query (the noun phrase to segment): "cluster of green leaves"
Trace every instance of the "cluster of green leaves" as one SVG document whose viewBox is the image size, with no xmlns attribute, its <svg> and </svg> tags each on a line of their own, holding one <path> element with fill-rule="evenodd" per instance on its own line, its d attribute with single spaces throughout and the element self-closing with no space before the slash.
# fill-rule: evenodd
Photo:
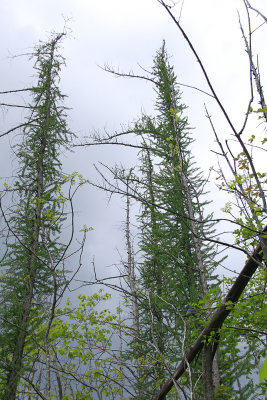
<svg viewBox="0 0 267 400">
<path fill-rule="evenodd" d="M 263 230 L 266 224 L 266 194 L 267 175 L 265 171 L 261 171 L 255 167 L 255 160 L 250 152 L 244 142 L 240 139 L 242 146 L 242 151 L 238 152 L 235 156 L 232 154 L 233 161 L 232 172 L 233 178 L 227 181 L 222 171 L 217 178 L 222 182 L 220 188 L 230 193 L 233 199 L 232 202 L 227 202 L 222 211 L 229 213 L 235 216 L 235 222 L 239 225 L 233 232 L 236 238 L 236 243 L 249 252 L 255 247 L 258 242 L 259 232 Z M 251 148 L 255 147 L 256 149 L 260 147 L 264 150 L 264 146 L 267 140 L 266 138 L 262 139 L 253 134 L 246 138 Z M 254 111 L 251 107 L 250 112 L 260 114 L 258 119 L 262 119 L 262 114 L 267 110 L 260 108 Z"/>
<path fill-rule="evenodd" d="M 27 378 L 31 384 L 22 381 L 19 390 L 23 393 L 32 393 L 32 384 L 43 394 L 46 376 L 40 376 L 48 358 L 50 358 L 49 373 L 52 384 L 50 396 L 45 398 L 50 400 L 59 398 L 59 384 L 61 388 L 62 399 L 71 400 L 75 397 L 80 400 L 100 398 L 111 399 L 120 394 L 122 377 L 118 364 L 112 354 L 113 336 L 118 332 L 120 325 L 119 313 L 113 314 L 103 306 L 110 301 L 110 295 L 101 291 L 90 296 L 79 295 L 76 308 L 68 299 L 65 307 L 56 309 L 55 315 L 49 331 L 48 345 L 44 344 L 47 327 L 47 321 L 35 328 L 34 335 L 28 340 L 26 350 L 27 356 L 27 362 L 31 368 Z M 37 399 L 38 395 L 32 396 Z M 40 315 L 37 319 L 40 321 Z"/>
<path fill-rule="evenodd" d="M 263 357 L 266 357 L 266 345 L 265 347 L 266 334 L 264 330 L 267 320 L 267 309 L 265 299 L 265 294 L 266 270 L 259 268 L 252 280 L 249 283 L 240 300 L 235 306 L 228 317 L 220 333 L 220 346 L 224 351 L 225 356 L 222 363 L 228 360 L 228 364 L 225 369 L 223 374 L 223 378 L 226 383 L 232 380 L 235 373 L 238 378 L 239 382 L 247 382 L 243 387 L 237 385 L 232 392 L 241 399 L 257 399 L 266 392 L 266 383 L 260 383 L 258 378 L 259 370 Z M 226 283 L 226 290 L 233 282 L 229 279 Z"/>
</svg>

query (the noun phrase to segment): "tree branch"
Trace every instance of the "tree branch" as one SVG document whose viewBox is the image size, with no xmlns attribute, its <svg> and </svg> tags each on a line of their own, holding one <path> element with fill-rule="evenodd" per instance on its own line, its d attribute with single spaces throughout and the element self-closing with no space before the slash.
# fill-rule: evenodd
<svg viewBox="0 0 267 400">
<path fill-rule="evenodd" d="M 224 299 L 222 304 L 212 317 L 209 322 L 189 349 L 183 359 L 170 379 L 163 385 L 161 389 L 155 397 L 154 400 L 163 400 L 174 384 L 174 381 L 181 377 L 187 368 L 188 363 L 192 362 L 202 349 L 207 338 L 210 337 L 213 332 L 216 333 L 222 326 L 225 320 L 233 309 L 235 305 L 238 301 L 245 288 L 255 272 L 258 268 L 258 264 L 262 259 L 261 245 L 259 244 L 247 262 Z M 267 225 L 263 231 L 267 233 Z"/>
</svg>

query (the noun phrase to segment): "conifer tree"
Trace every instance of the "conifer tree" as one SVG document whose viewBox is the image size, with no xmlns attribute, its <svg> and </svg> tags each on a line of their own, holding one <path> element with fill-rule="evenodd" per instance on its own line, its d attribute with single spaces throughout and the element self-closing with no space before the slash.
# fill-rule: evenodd
<svg viewBox="0 0 267 400">
<path fill-rule="evenodd" d="M 210 307 L 218 305 L 220 294 L 219 282 L 214 272 L 219 260 L 216 261 L 216 249 L 208 244 L 208 239 L 215 229 L 210 216 L 204 217 L 203 182 L 200 171 L 195 167 L 190 150 L 191 138 L 189 125 L 184 113 L 185 106 L 181 102 L 181 97 L 172 68 L 169 64 L 164 45 L 155 57 L 152 79 L 156 85 L 157 98 L 156 105 L 157 114 L 154 118 L 144 115 L 136 125 L 136 134 L 141 134 L 145 146 L 140 155 L 143 193 L 142 211 L 139 217 L 140 227 L 140 246 L 143 256 L 143 263 L 140 269 L 140 289 L 145 300 L 140 299 L 139 310 L 140 340 L 133 341 L 132 346 L 135 354 L 143 359 L 143 369 L 136 398 L 142 399 L 153 393 L 172 372 L 172 367 L 183 358 L 185 350 L 193 340 L 195 332 L 200 330 L 211 315 Z M 255 398 L 259 393 L 253 380 L 248 377 L 241 379 L 245 370 L 256 371 L 255 358 L 255 349 L 263 350 L 257 344 L 252 353 L 253 340 L 248 340 L 248 346 L 244 345 L 244 340 L 237 335 L 221 333 L 219 355 L 217 351 L 217 339 L 204 344 L 201 356 L 188 372 L 168 396 L 169 399 L 178 397 L 211 400 L 238 396 L 242 399 Z M 240 352 L 240 346 L 246 348 Z M 201 376 L 202 385 L 198 382 Z"/>
<path fill-rule="evenodd" d="M 29 337 L 33 338 L 37 327 L 42 322 L 42 305 L 53 292 L 54 299 L 60 289 L 66 282 L 64 267 L 62 263 L 66 246 L 61 245 L 59 237 L 62 224 L 65 218 L 62 207 L 63 199 L 60 187 L 64 180 L 61 168 L 60 154 L 70 146 L 71 134 L 67 128 L 65 107 L 61 104 L 64 98 L 59 89 L 59 74 L 64 60 L 58 52 L 59 46 L 64 34 L 53 35 L 49 42 L 39 44 L 33 54 L 37 76 L 37 85 L 31 89 L 32 100 L 28 122 L 25 126 L 22 133 L 22 142 L 16 145 L 14 149 L 18 162 L 18 172 L 15 180 L 13 194 L 14 206 L 9 210 L 8 214 L 2 210 L 8 228 L 12 235 L 7 244 L 7 252 L 2 264 L 0 294 L 1 298 L 0 315 L 3 322 L 0 334 L 0 368 L 1 372 L 0 395 L 1 399 L 15 400 L 20 379 L 26 369 L 33 367 L 27 364 L 27 355 L 24 350 Z"/>
<path fill-rule="evenodd" d="M 169 375 L 172 365 L 182 358 L 184 349 L 192 337 L 193 330 L 198 326 L 187 317 L 201 298 L 207 295 L 211 283 L 214 278 L 212 274 L 216 266 L 214 249 L 203 243 L 203 239 L 212 229 L 210 218 L 203 215 L 203 208 L 206 203 L 201 200 L 203 188 L 203 180 L 199 171 L 193 164 L 190 149 L 191 138 L 189 125 L 184 113 L 185 106 L 181 102 L 181 97 L 173 70 L 169 64 L 164 44 L 154 59 L 153 78 L 156 84 L 157 99 L 155 108 L 158 114 L 154 118 L 144 115 L 136 126 L 136 132 L 142 132 L 142 137 L 146 144 L 145 149 L 141 153 L 141 172 L 143 180 L 144 196 L 142 211 L 139 217 L 141 233 L 140 238 L 140 246 L 143 256 L 143 263 L 140 269 L 140 286 L 147 299 L 139 305 L 141 341 L 132 343 L 135 350 L 139 348 L 139 356 L 144 358 L 144 363 L 151 364 L 145 368 L 139 385 L 146 388 L 151 395 L 154 389 Z M 207 382 L 207 374 L 210 381 L 212 392 L 218 366 L 210 359 L 203 362 L 203 381 Z M 192 392 L 197 378 L 196 374 L 190 376 L 183 390 Z M 200 374 L 200 365 L 197 369 Z"/>
<path fill-rule="evenodd" d="M 130 126 L 127 131 L 104 136 L 92 135 L 93 142 L 84 145 L 112 144 L 141 148 L 139 175 L 126 175 L 124 169 L 107 167 L 117 182 L 112 184 L 102 173 L 104 190 L 129 196 L 129 186 L 132 197 L 141 202 L 141 211 L 139 217 L 140 236 L 139 245 L 144 262 L 138 267 L 139 273 L 132 299 L 137 299 L 138 317 L 138 335 L 132 326 L 133 337 L 125 356 L 136 384 L 132 384 L 136 399 L 150 398 L 172 374 L 174 366 L 184 359 L 186 349 L 196 338 L 196 334 L 203 329 L 215 307 L 220 306 L 221 293 L 218 278 L 212 274 L 220 260 L 216 261 L 216 248 L 208 244 L 215 229 L 209 215 L 205 217 L 204 211 L 206 203 L 203 199 L 203 181 L 200 171 L 195 167 L 190 150 L 191 138 L 189 125 L 184 113 L 185 107 L 181 102 L 181 97 L 174 73 L 163 45 L 162 49 L 156 55 L 152 72 L 149 76 L 119 73 L 107 67 L 106 70 L 116 75 L 147 79 L 155 84 L 157 99 L 155 107 L 157 113 L 155 118 L 145 115 L 136 123 L 134 129 Z M 204 344 L 202 353 L 191 367 L 184 373 L 182 378 L 169 394 L 168 398 L 220 399 L 238 396 L 244 400 L 253 394 L 255 386 L 250 378 L 248 383 L 241 378 L 247 365 L 252 372 L 255 364 L 250 349 L 240 354 L 238 346 L 242 343 L 238 335 L 231 335 L 231 344 L 227 343 L 227 334 L 221 334 L 219 341 L 217 337 Z M 121 141 L 121 136 L 134 133 L 141 139 L 138 144 Z M 118 183 L 127 184 L 127 190 L 121 187 Z M 220 345 L 219 356 L 217 349 L 218 341 Z"/>
</svg>

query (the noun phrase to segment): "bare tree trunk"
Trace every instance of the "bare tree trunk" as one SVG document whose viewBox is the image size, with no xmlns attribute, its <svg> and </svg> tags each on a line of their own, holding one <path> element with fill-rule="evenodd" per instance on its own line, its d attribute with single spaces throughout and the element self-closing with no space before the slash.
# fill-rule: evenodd
<svg viewBox="0 0 267 400">
<path fill-rule="evenodd" d="M 54 355 L 54 365 L 56 377 L 58 389 L 58 400 L 62 400 L 63 396 L 63 391 L 61 379 L 59 373 L 57 369 L 57 362 L 56 355 Z"/>
<path fill-rule="evenodd" d="M 123 364 L 122 360 L 123 350 L 122 329 L 121 326 L 122 322 L 121 317 L 121 311 L 119 311 L 119 332 L 120 348 L 119 352 L 120 358 L 119 367 L 120 375 L 121 375 L 119 379 L 120 381 L 120 400 L 123 400 L 124 391 L 123 390 L 123 385 L 124 381 L 123 374 Z M 119 306 L 119 310 L 121 310 L 120 307 L 120 303 Z"/>
<path fill-rule="evenodd" d="M 129 178 L 128 176 L 126 190 L 127 195 L 126 200 L 126 227 L 125 231 L 126 235 L 127 257 L 128 255 L 127 262 L 127 271 L 132 299 L 133 324 L 134 332 L 138 337 L 139 331 L 139 321 L 138 308 L 137 299 L 136 280 L 135 271 L 134 258 L 132 248 L 131 238 L 130 231 L 130 207 L 129 184 Z"/>
<path fill-rule="evenodd" d="M 204 344 L 204 346 L 202 352 L 202 359 L 203 379 L 204 399 L 207 400 L 214 400 L 213 378 L 213 373 L 212 369 L 213 361 L 213 357 L 212 346 L 209 344 Z"/>
<path fill-rule="evenodd" d="M 219 368 L 218 353 L 218 349 L 215 353 L 213 361 L 212 369 L 213 379 L 213 385 L 214 389 L 218 389 L 219 388 L 221 384 Z"/>
</svg>

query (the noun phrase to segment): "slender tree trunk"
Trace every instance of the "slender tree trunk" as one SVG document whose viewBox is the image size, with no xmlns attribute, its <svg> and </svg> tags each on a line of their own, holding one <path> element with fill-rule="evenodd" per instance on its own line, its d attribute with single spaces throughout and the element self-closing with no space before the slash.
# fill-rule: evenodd
<svg viewBox="0 0 267 400">
<path fill-rule="evenodd" d="M 155 200 L 153 188 L 153 182 L 152 177 L 153 171 L 153 167 L 149 150 L 147 150 L 148 170 L 149 193 L 151 206 L 151 214 L 152 234 L 157 242 L 156 222 L 155 207 L 154 209 Z M 156 295 L 162 298 L 162 289 L 164 284 L 161 266 L 159 266 L 155 256 L 154 265 L 154 275 L 158 289 Z M 157 332 L 157 336 L 155 339 L 157 348 L 161 355 L 164 355 L 165 351 L 165 345 L 163 335 L 159 332 Z M 151 312 L 153 317 L 157 319 L 157 324 L 159 327 L 163 325 L 163 315 L 162 310 L 152 306 Z M 157 363 L 155 367 L 158 369 L 158 377 L 163 383 L 164 379 L 164 373 L 161 363 Z"/>
<path fill-rule="evenodd" d="M 19 331 L 14 344 L 14 351 L 12 356 L 12 360 L 9 368 L 9 372 L 7 380 L 7 384 L 3 399 L 15 400 L 16 397 L 17 387 L 20 377 L 20 372 L 22 367 L 23 361 L 23 354 L 27 332 L 33 297 L 34 284 L 36 272 L 35 264 L 36 260 L 35 252 L 38 244 L 39 228 L 35 221 L 33 226 L 33 230 L 35 238 L 33 243 L 31 252 L 30 257 L 29 265 L 27 269 L 29 277 L 27 284 L 28 286 L 28 292 L 25 296 L 22 306 L 22 314 L 20 319 L 18 323 L 18 327 Z"/>
<path fill-rule="evenodd" d="M 213 357 L 212 346 L 210 345 L 205 344 L 202 351 L 202 357 L 203 375 L 203 379 L 204 399 L 207 400 L 214 400 L 213 378 L 213 373 L 212 369 L 213 361 Z"/>
<path fill-rule="evenodd" d="M 39 127 L 41 131 L 40 149 L 36 165 L 36 178 L 32 177 L 32 182 L 36 184 L 36 202 L 35 215 L 33 216 L 32 241 L 29 256 L 29 263 L 26 270 L 29 277 L 27 281 L 28 289 L 22 303 L 22 314 L 18 323 L 19 331 L 17 337 L 15 338 L 14 349 L 7 379 L 7 383 L 4 395 L 3 400 L 15 400 L 16 396 L 17 388 L 20 379 L 20 375 L 23 364 L 23 355 L 32 305 L 34 294 L 35 283 L 37 270 L 37 261 L 36 252 L 40 242 L 39 238 L 41 223 L 41 202 L 43 198 L 44 190 L 44 164 L 44 155 L 47 145 L 47 136 L 49 133 L 49 121 L 51 114 L 51 90 L 52 78 L 51 74 L 54 57 L 54 52 L 56 43 L 59 38 L 53 42 L 51 46 L 49 65 L 47 72 L 46 79 L 45 101 L 44 104 L 46 112 L 43 125 Z M 28 188 L 25 189 L 26 196 L 29 196 Z"/>
<path fill-rule="evenodd" d="M 134 259 L 132 250 L 132 246 L 130 234 L 130 207 L 129 184 L 129 176 L 127 180 L 126 193 L 127 193 L 126 200 L 126 228 L 125 233 L 126 233 L 127 259 L 127 271 L 132 299 L 133 324 L 134 332 L 138 338 L 139 332 L 139 322 L 138 307 L 137 300 L 136 279 L 135 272 Z"/>
<path fill-rule="evenodd" d="M 54 355 L 54 363 L 53 361 L 55 372 L 56 378 L 58 389 L 58 400 L 62 400 L 63 396 L 63 391 L 62 384 L 61 380 L 60 375 L 57 369 L 57 362 L 56 355 Z"/>
<path fill-rule="evenodd" d="M 188 210 L 188 214 L 192 233 L 199 274 L 202 291 L 202 295 L 206 296 L 208 292 L 208 287 L 202 253 L 201 248 L 201 244 L 197 227 L 191 194 L 189 184 L 185 170 L 183 156 L 181 149 L 180 136 L 179 128 L 177 118 L 175 111 L 177 108 L 174 95 L 174 89 L 172 86 L 172 105 L 174 112 L 172 116 L 172 121 L 175 134 L 175 138 L 178 149 L 178 159 L 180 167 L 179 170 L 182 179 Z M 213 348 L 212 344 L 204 345 L 202 352 L 202 376 L 205 400 L 214 400 L 214 392 L 213 381 L 217 385 L 220 379 L 219 374 L 218 358 L 214 359 Z M 209 312 L 207 316 L 211 316 Z"/>
<path fill-rule="evenodd" d="M 214 356 L 212 368 L 213 380 L 213 385 L 214 389 L 218 389 L 219 388 L 221 384 L 219 368 L 218 352 L 218 348 Z"/>
</svg>

